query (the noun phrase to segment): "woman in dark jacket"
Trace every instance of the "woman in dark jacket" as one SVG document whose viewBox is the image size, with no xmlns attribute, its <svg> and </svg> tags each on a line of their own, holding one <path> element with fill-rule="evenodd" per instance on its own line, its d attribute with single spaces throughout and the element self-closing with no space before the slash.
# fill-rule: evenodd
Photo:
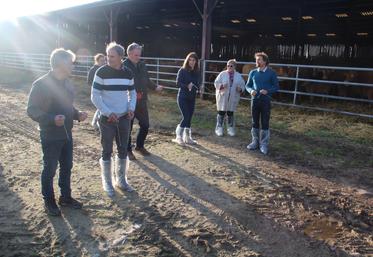
<svg viewBox="0 0 373 257">
<path fill-rule="evenodd" d="M 182 121 L 177 125 L 176 132 L 176 137 L 173 141 L 179 144 L 196 144 L 196 141 L 192 140 L 191 123 L 192 117 L 194 112 L 195 104 L 195 100 L 197 92 L 200 86 L 200 75 L 198 61 L 198 57 L 196 53 L 193 52 L 189 53 L 184 61 L 183 66 L 179 70 L 177 76 L 177 85 L 179 89 L 177 97 L 177 102 L 182 115 Z"/>
</svg>

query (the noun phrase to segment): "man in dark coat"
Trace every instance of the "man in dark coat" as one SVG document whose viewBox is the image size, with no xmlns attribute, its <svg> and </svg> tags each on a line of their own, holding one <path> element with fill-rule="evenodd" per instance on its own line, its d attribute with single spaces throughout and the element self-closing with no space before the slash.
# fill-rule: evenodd
<svg viewBox="0 0 373 257">
<path fill-rule="evenodd" d="M 163 86 L 157 85 L 150 80 L 146 64 L 142 61 L 140 59 L 142 51 L 142 47 L 136 43 L 131 43 L 127 48 L 127 54 L 128 56 L 123 63 L 124 66 L 132 70 L 134 77 L 134 83 L 137 94 L 137 100 L 135 112 L 135 117 L 139 122 L 140 128 L 137 135 L 135 151 L 139 153 L 144 156 L 151 155 L 144 146 L 145 140 L 147 136 L 149 127 L 149 119 L 147 103 L 148 97 L 148 89 L 159 91 L 163 90 Z M 130 160 L 137 160 L 132 151 L 132 146 L 131 137 L 130 135 L 128 145 L 128 156 Z M 131 130 L 132 132 L 134 118 L 131 123 Z"/>
<path fill-rule="evenodd" d="M 41 186 L 45 209 L 48 214 L 54 216 L 60 216 L 61 212 L 56 203 L 54 194 L 53 183 L 53 179 L 55 175 L 58 163 L 59 163 L 59 178 L 58 183 L 61 193 L 59 200 L 59 205 L 78 209 L 82 208 L 82 203 L 72 198 L 70 185 L 71 171 L 73 164 L 73 143 L 72 134 L 73 120 L 84 121 L 87 117 L 87 113 L 78 111 L 73 105 L 74 97 L 73 85 L 68 78 L 71 74 L 73 67 L 73 63 L 75 56 L 71 51 L 67 51 L 61 48 L 53 51 L 50 58 L 51 71 L 34 82 L 31 89 L 28 102 L 27 113 L 30 118 L 39 123 L 40 133 L 40 138 L 43 155 L 43 168 L 41 176 Z"/>
</svg>

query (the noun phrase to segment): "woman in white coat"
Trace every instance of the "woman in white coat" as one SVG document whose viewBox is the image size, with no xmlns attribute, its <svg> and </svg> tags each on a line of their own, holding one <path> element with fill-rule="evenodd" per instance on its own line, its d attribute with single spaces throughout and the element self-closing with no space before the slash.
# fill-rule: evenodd
<svg viewBox="0 0 373 257">
<path fill-rule="evenodd" d="M 216 89 L 216 102 L 218 114 L 217 115 L 217 122 L 215 132 L 217 136 L 223 136 L 224 124 L 225 115 L 227 115 L 228 122 L 227 127 L 227 131 L 228 135 L 233 136 L 235 135 L 235 127 L 234 112 L 236 109 L 240 99 L 240 94 L 244 91 L 245 83 L 240 73 L 235 70 L 236 66 L 236 59 L 232 59 L 227 61 L 227 69 L 223 71 L 219 74 L 215 80 L 214 84 Z"/>
</svg>

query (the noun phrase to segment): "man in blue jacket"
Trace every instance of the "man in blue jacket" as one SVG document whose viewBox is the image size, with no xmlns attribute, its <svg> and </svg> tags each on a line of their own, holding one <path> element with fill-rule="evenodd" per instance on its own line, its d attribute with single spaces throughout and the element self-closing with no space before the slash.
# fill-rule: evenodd
<svg viewBox="0 0 373 257">
<path fill-rule="evenodd" d="M 53 179 L 55 175 L 58 162 L 60 168 L 58 184 L 62 193 L 58 201 L 60 205 L 78 209 L 82 208 L 82 204 L 71 197 L 71 189 L 70 185 L 71 171 L 73 164 L 73 145 L 72 134 L 73 120 L 84 121 L 87 117 L 87 113 L 79 111 L 73 107 L 74 93 L 72 83 L 67 79 L 71 74 L 75 57 L 71 51 L 67 51 L 61 48 L 53 51 L 50 58 L 51 71 L 34 82 L 30 92 L 27 109 L 27 113 L 30 118 L 39 123 L 40 133 L 40 138 L 43 155 L 43 168 L 41 178 L 42 196 L 43 194 L 45 210 L 48 214 L 54 216 L 60 216 L 61 213 L 55 201 L 53 185 Z"/>
<path fill-rule="evenodd" d="M 256 150 L 259 146 L 261 152 L 266 155 L 268 152 L 268 148 L 270 135 L 269 126 L 271 103 L 271 97 L 279 88 L 279 83 L 275 71 L 268 67 L 269 61 L 267 54 L 263 52 L 255 53 L 256 65 L 257 69 L 251 70 L 248 76 L 248 80 L 246 86 L 246 90 L 251 94 L 252 130 L 251 128 L 252 142 L 246 147 L 250 150 Z"/>
</svg>

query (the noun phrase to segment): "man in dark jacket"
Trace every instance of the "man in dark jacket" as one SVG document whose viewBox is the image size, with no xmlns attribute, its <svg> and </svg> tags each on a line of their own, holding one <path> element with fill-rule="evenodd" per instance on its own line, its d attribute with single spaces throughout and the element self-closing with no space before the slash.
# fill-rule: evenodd
<svg viewBox="0 0 373 257">
<path fill-rule="evenodd" d="M 72 72 L 75 56 L 71 51 L 67 51 L 61 48 L 53 51 L 50 58 L 51 71 L 34 82 L 30 92 L 27 109 L 27 113 L 30 118 L 39 123 L 40 133 L 40 138 L 43 155 L 43 168 L 41 176 L 41 186 L 45 209 L 49 215 L 60 216 L 61 214 L 60 210 L 56 204 L 55 199 L 53 185 L 53 179 L 55 175 L 58 163 L 60 168 L 58 184 L 62 193 L 59 199 L 59 205 L 78 209 L 82 208 L 82 204 L 71 197 L 71 189 L 70 185 L 71 171 L 73 164 L 73 145 L 72 134 L 73 120 L 84 121 L 87 117 L 87 113 L 78 111 L 73 105 L 74 93 L 72 84 L 68 79 Z"/>
<path fill-rule="evenodd" d="M 128 56 L 123 63 L 123 65 L 132 70 L 134 77 L 134 84 L 137 94 L 137 100 L 135 112 L 135 117 L 139 122 L 140 130 L 138 131 L 135 150 L 144 156 L 150 155 L 150 153 L 145 149 L 144 145 L 146 137 L 148 133 L 149 125 L 149 118 L 147 104 L 147 99 L 148 89 L 159 91 L 163 90 L 163 86 L 157 85 L 150 80 L 146 65 L 143 61 L 140 60 L 142 49 L 140 45 L 136 43 L 131 43 L 127 48 L 127 54 Z M 130 160 L 137 160 L 132 151 L 132 146 L 131 137 L 130 135 L 128 145 L 128 156 Z M 134 118 L 131 123 L 131 130 L 132 132 Z"/>
<path fill-rule="evenodd" d="M 93 83 L 96 72 L 101 66 L 105 65 L 106 61 L 105 55 L 101 53 L 99 53 L 94 56 L 94 66 L 91 67 L 88 73 L 87 78 L 87 82 L 89 87 L 92 87 L 92 83 Z M 97 109 L 92 119 L 91 125 L 95 128 L 96 131 L 100 130 L 99 129 L 99 116 L 100 114 L 98 110 Z"/>
<path fill-rule="evenodd" d="M 105 65 L 106 62 L 105 55 L 101 53 L 99 53 L 94 56 L 94 64 L 90 69 L 87 76 L 87 80 L 88 86 L 90 86 L 91 88 L 94 78 L 95 74 L 98 69 L 99 68 L 104 65 Z"/>
</svg>

